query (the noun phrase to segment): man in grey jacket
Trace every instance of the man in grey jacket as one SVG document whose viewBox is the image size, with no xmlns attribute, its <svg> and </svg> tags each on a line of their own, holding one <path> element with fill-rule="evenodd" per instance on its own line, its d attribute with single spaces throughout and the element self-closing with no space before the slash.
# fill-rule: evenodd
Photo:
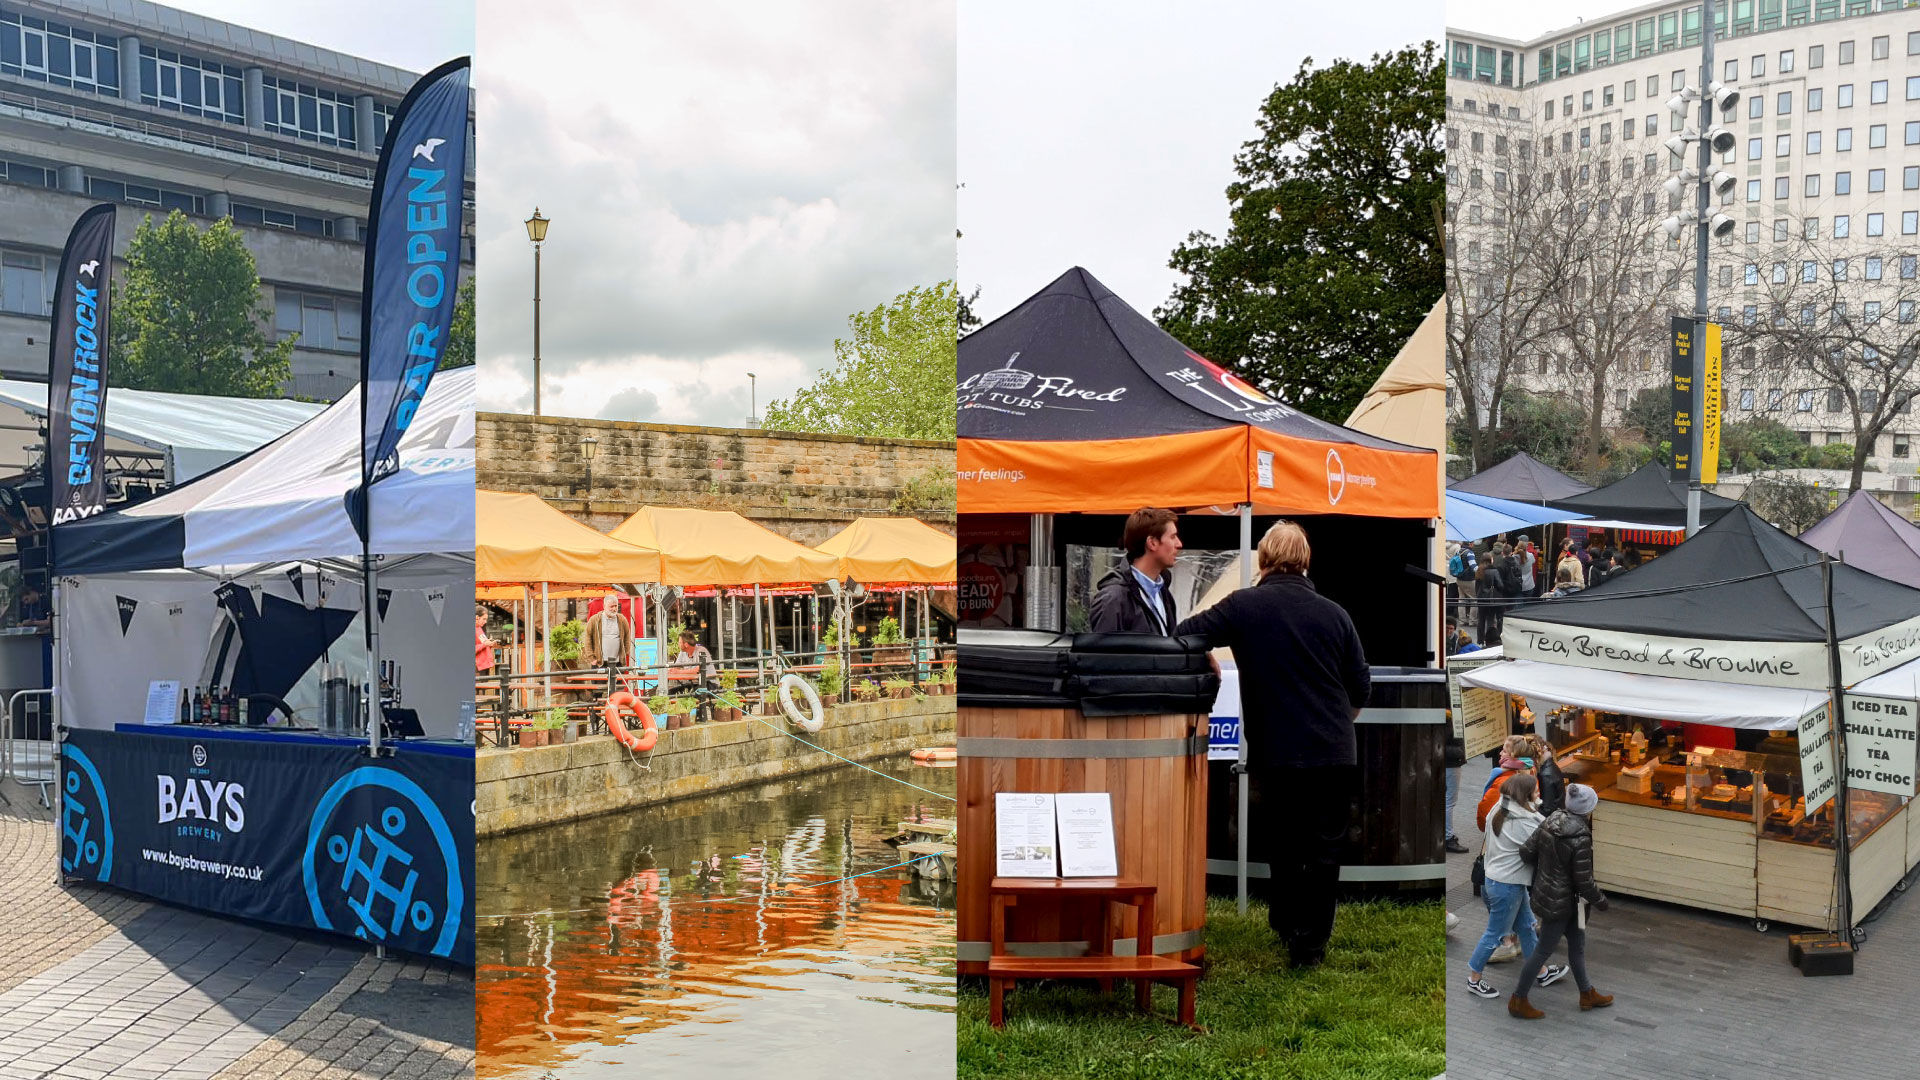
<svg viewBox="0 0 1920 1080">
<path fill-rule="evenodd" d="M 1178 621 L 1170 589 L 1172 568 L 1183 545 L 1178 533 L 1176 516 L 1171 510 L 1144 507 L 1130 514 L 1123 531 L 1122 543 L 1129 564 L 1104 576 L 1097 586 L 1091 604 L 1089 630 L 1098 633 L 1134 633 L 1169 635 Z"/>
</svg>

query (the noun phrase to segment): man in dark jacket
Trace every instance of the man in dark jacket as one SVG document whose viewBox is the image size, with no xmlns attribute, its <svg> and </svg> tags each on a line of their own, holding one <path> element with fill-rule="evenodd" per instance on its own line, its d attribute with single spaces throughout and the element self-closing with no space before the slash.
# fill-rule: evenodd
<svg viewBox="0 0 1920 1080">
<path fill-rule="evenodd" d="M 1582 1011 L 1610 1006 L 1614 998 L 1600 993 L 1592 986 L 1585 964 L 1585 931 L 1576 908 L 1582 899 L 1601 912 L 1608 909 L 1608 901 L 1594 880 L 1592 838 L 1588 818 L 1597 806 L 1597 793 L 1585 784 L 1569 784 L 1565 793 L 1565 809 L 1549 815 L 1522 847 L 1520 856 L 1534 867 L 1530 901 L 1541 922 L 1536 950 L 1528 956 L 1517 986 L 1522 990 L 1531 986 L 1562 936 L 1566 937 L 1569 963 L 1580 992 L 1579 1004 Z M 1518 990 L 1509 1000 L 1509 1014 L 1521 1019 L 1538 1019 L 1545 1016 Z"/>
<path fill-rule="evenodd" d="M 1176 516 L 1172 511 L 1159 508 L 1141 508 L 1130 515 L 1124 528 L 1122 542 L 1129 565 L 1109 573 L 1098 583 L 1091 604 L 1089 630 L 1098 633 L 1134 633 L 1169 634 L 1177 621 L 1171 589 L 1171 571 L 1183 546 L 1178 533 Z"/>
<path fill-rule="evenodd" d="M 1211 608 L 1178 624 L 1176 634 L 1202 637 L 1210 647 L 1231 647 L 1237 666 L 1251 777 L 1263 811 L 1250 826 L 1250 848 L 1263 849 L 1270 872 L 1268 883 L 1269 923 L 1287 947 L 1291 966 L 1307 968 L 1322 961 L 1333 926 L 1339 867 L 1350 829 L 1357 786 L 1354 722 L 1370 693 L 1370 670 L 1350 617 L 1337 604 L 1319 595 L 1306 576 L 1311 553 L 1303 530 L 1291 521 L 1274 524 L 1258 545 L 1259 581 L 1255 586 L 1232 593 Z"/>
</svg>

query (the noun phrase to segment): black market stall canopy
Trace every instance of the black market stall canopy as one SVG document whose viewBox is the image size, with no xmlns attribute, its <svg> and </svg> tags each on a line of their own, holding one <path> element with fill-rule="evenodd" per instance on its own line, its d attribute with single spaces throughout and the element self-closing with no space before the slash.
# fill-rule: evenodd
<svg viewBox="0 0 1920 1080">
<path fill-rule="evenodd" d="M 1125 513 L 1145 504 L 1181 508 L 1252 505 L 1257 513 L 1305 513 L 1424 519 L 1438 516 L 1437 454 L 1331 424 L 1279 402 L 1175 340 L 1078 266 L 1010 311 L 958 342 L 958 495 L 967 513 Z"/>
<path fill-rule="evenodd" d="M 1588 515 L 1598 524 L 1619 523 L 1623 525 L 1678 527 L 1685 525 L 1688 488 L 1685 483 L 1670 481 L 1668 468 L 1656 462 L 1651 462 L 1611 485 L 1582 494 L 1546 500 L 1555 508 Z M 1700 518 L 1703 524 L 1714 521 L 1740 504 L 1735 500 L 1702 490 Z"/>
<path fill-rule="evenodd" d="M 1567 599 L 1517 607 L 1507 618 L 1502 640 L 1509 658 L 1648 675 L 1819 690 L 1829 685 L 1820 552 L 1766 523 L 1743 504 L 1734 503 L 1714 522 L 1660 558 Z M 1833 566 L 1834 603 L 1844 682 L 1850 684 L 1920 657 L 1920 590 L 1880 578 L 1854 566 Z"/>
<path fill-rule="evenodd" d="M 1520 502 L 1543 504 L 1584 494 L 1595 489 L 1542 463 L 1521 450 L 1505 460 L 1448 486 L 1450 490 Z"/>
<path fill-rule="evenodd" d="M 1862 489 L 1853 493 L 1833 512 L 1801 535 L 1800 539 L 1815 548 L 1841 558 L 1848 564 L 1883 578 L 1920 588 L 1920 529 Z"/>
</svg>

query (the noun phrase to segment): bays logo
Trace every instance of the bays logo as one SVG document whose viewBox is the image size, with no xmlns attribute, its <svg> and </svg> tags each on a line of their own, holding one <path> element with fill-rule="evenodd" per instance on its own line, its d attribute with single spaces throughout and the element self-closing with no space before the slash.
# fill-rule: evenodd
<svg viewBox="0 0 1920 1080">
<path fill-rule="evenodd" d="M 61 849 L 62 872 L 68 877 L 88 878 L 102 882 L 109 881 L 113 856 L 113 834 L 104 782 L 90 756 L 69 742 L 62 750 Z"/>
<path fill-rule="evenodd" d="M 459 847 L 441 810 L 415 781 L 390 768 L 364 765 L 341 777 L 322 796 L 312 816 L 303 861 L 304 884 L 315 925 L 383 944 L 400 939 L 408 948 L 450 957 L 466 919 L 467 895 Z"/>
</svg>

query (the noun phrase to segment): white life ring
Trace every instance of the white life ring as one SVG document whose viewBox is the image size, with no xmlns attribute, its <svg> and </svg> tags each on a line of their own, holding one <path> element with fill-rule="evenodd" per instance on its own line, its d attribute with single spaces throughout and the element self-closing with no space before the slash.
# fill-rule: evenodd
<svg viewBox="0 0 1920 1080">
<path fill-rule="evenodd" d="M 778 682 L 779 700 L 783 711 L 793 724 L 809 734 L 817 732 L 824 726 L 824 714 L 821 700 L 814 686 L 807 680 L 796 674 L 785 674 Z M 797 694 L 805 699 L 809 713 L 803 714 L 796 702 L 796 688 Z"/>
</svg>

